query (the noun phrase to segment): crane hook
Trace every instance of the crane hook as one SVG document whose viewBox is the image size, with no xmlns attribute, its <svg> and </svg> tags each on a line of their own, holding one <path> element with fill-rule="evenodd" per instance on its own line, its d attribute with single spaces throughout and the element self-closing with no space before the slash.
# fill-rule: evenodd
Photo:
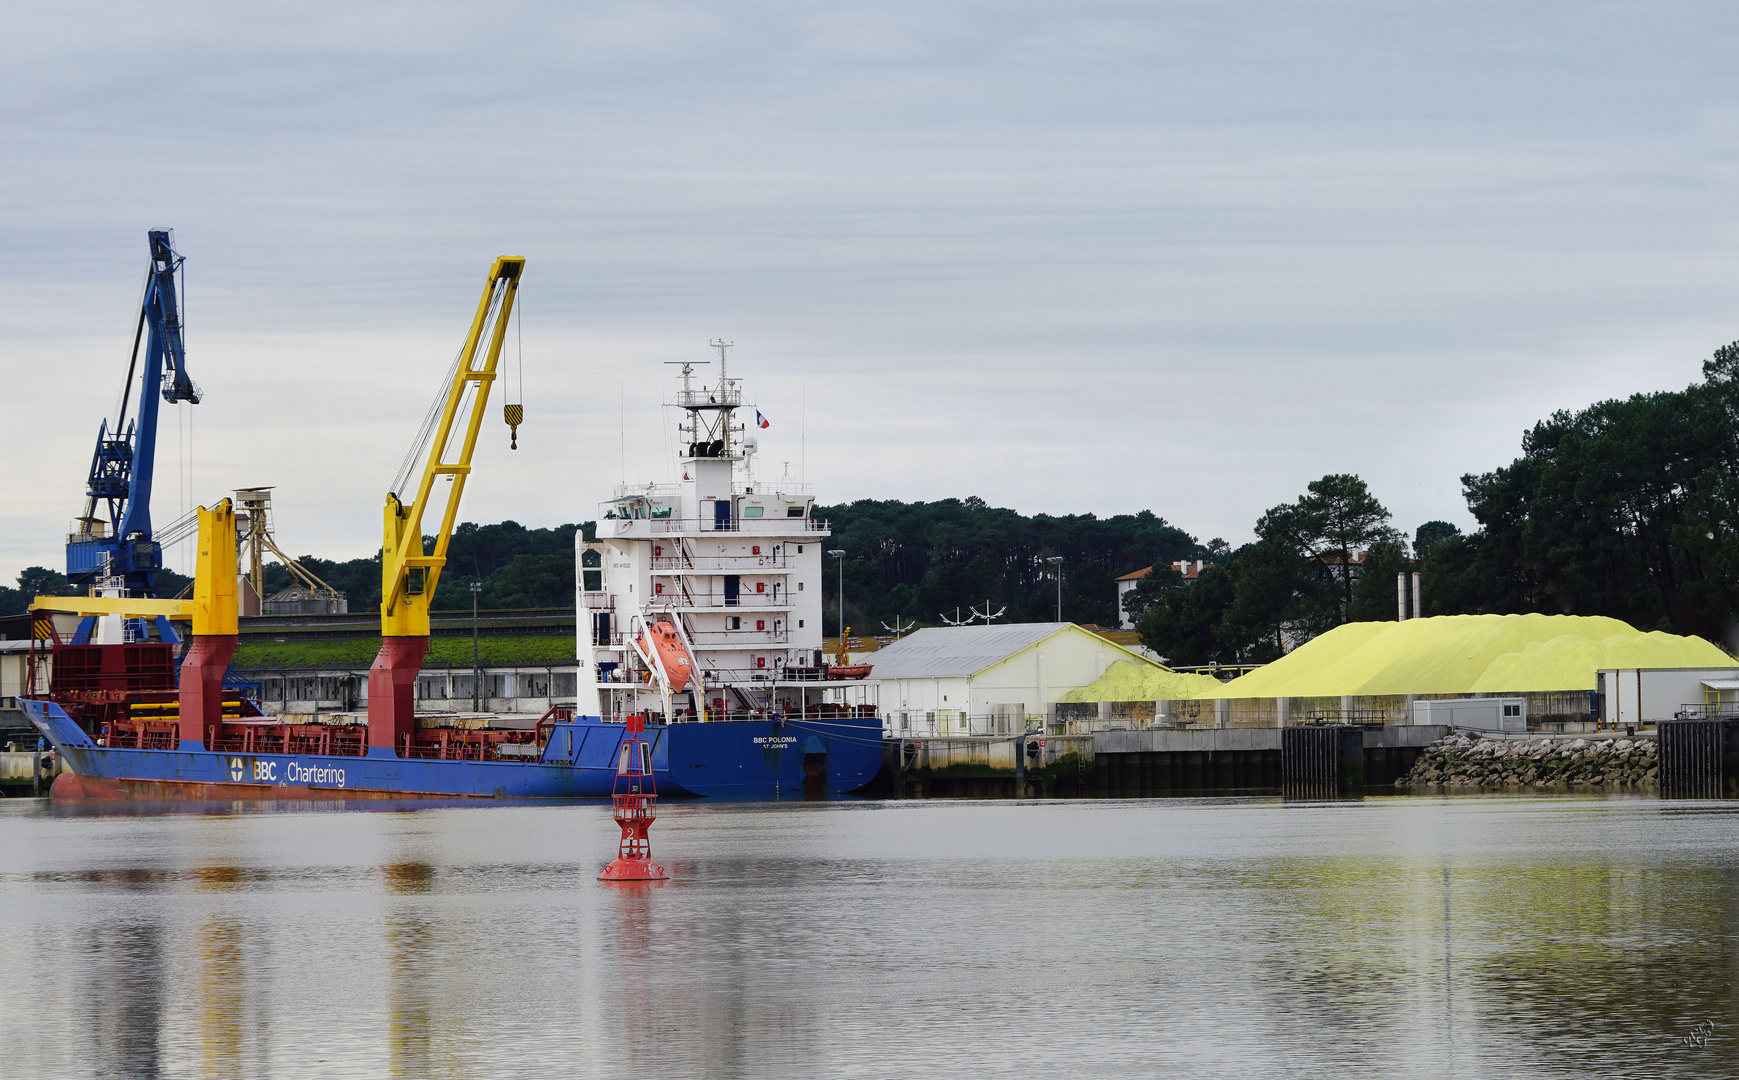
<svg viewBox="0 0 1739 1080">
<path fill-rule="evenodd" d="M 504 409 L 504 420 L 510 427 L 510 449 L 517 450 L 517 427 L 523 423 L 523 404 L 505 404 Z"/>
</svg>

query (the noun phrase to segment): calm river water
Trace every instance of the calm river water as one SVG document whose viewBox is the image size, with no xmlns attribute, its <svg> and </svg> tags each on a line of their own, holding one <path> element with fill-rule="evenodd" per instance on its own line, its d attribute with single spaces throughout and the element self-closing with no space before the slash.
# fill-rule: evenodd
<svg viewBox="0 0 1739 1080">
<path fill-rule="evenodd" d="M 0 1075 L 23 1077 L 803 1077 L 1084 1076 L 1733 1077 L 1739 1070 L 1739 804 L 1539 796 L 1284 803 L 1278 799 L 666 805 L 653 832 L 656 854 L 676 879 L 656 886 L 605 886 L 593 878 L 614 853 L 616 830 L 603 805 L 480 806 L 389 810 L 246 805 L 174 812 L 73 811 L 23 799 L 0 804 Z"/>
</svg>

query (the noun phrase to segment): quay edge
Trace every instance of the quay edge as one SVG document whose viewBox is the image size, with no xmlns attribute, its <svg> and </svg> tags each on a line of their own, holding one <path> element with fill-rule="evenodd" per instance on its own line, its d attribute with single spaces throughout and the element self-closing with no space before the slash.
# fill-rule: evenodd
<svg viewBox="0 0 1739 1080">
<path fill-rule="evenodd" d="M 1254 728 L 1104 731 L 1087 735 L 1043 736 L 1043 751 L 1024 761 L 1018 760 L 1022 737 L 884 739 L 882 768 L 868 794 L 890 794 L 900 797 L 1122 797 L 1240 791 L 1280 791 L 1286 786 L 1286 732 L 1331 732 L 1343 739 L 1356 732 L 1358 766 L 1343 773 L 1306 779 L 1332 782 L 1344 790 L 1390 785 L 1407 773 L 1421 752 L 1451 732 L 1447 725 L 1403 725 L 1374 729 L 1334 726 L 1318 728 Z"/>
</svg>

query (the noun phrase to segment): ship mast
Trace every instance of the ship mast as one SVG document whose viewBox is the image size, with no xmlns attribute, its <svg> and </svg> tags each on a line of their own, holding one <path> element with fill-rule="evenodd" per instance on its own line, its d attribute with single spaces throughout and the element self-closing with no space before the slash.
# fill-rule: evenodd
<svg viewBox="0 0 1739 1080">
<path fill-rule="evenodd" d="M 718 382 L 717 397 L 722 405 L 720 431 L 724 449 L 720 456 L 728 458 L 733 457 L 731 436 L 733 413 L 730 394 L 731 382 L 727 373 L 727 350 L 735 344 L 721 339 L 709 341 L 710 346 L 718 350 L 720 358 L 720 377 Z"/>
</svg>

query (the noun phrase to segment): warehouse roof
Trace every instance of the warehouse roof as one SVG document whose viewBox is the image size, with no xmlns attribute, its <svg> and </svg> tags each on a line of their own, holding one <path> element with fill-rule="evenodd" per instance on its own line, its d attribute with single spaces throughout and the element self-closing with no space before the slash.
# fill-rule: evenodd
<svg viewBox="0 0 1739 1080">
<path fill-rule="evenodd" d="M 922 629 L 875 652 L 871 678 L 929 678 L 970 676 L 1072 625 L 1067 623 L 1032 623 L 976 626 L 940 627 Z"/>
<path fill-rule="evenodd" d="M 867 659 L 873 665 L 871 679 L 882 679 L 965 677 L 975 674 L 1059 633 L 1074 632 L 1093 638 L 1118 654 L 1117 659 L 1130 658 L 1149 663 L 1122 646 L 1091 633 L 1073 623 L 1041 623 L 925 628 L 882 648 Z"/>
<path fill-rule="evenodd" d="M 1705 639 L 1655 632 L 1644 633 L 1619 620 L 1603 617 L 1528 614 L 1442 616 L 1395 622 L 1350 623 L 1331 630 L 1276 661 L 1200 696 L 1218 698 L 1237 698 L 1550 692 L 1595 689 L 1598 670 L 1617 668 L 1739 668 L 1739 663 Z"/>
</svg>

